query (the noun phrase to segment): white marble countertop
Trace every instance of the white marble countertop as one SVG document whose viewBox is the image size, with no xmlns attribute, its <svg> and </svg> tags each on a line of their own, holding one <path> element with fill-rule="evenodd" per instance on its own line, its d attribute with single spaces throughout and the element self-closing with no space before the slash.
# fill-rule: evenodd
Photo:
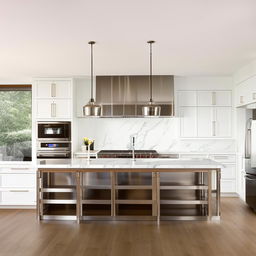
<svg viewBox="0 0 256 256">
<path fill-rule="evenodd" d="M 37 168 L 48 169 L 215 169 L 224 167 L 223 165 L 215 161 L 208 159 L 194 159 L 190 160 L 168 159 L 136 159 L 135 161 L 131 159 L 118 159 L 92 159 L 89 161 L 85 159 L 74 159 L 69 161 L 64 164 L 49 164 L 46 162 L 42 162 L 37 165 Z"/>
</svg>

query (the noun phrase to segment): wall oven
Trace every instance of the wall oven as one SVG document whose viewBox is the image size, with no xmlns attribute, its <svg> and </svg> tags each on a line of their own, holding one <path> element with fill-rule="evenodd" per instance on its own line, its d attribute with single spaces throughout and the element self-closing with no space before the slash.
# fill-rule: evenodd
<svg viewBox="0 0 256 256">
<path fill-rule="evenodd" d="M 37 122 L 37 159 L 54 159 L 71 158 L 71 122 Z"/>
<path fill-rule="evenodd" d="M 72 140 L 71 139 L 71 123 L 69 122 L 38 122 L 37 127 L 37 135 L 38 133 L 37 139 L 40 140 L 68 141 Z"/>
</svg>

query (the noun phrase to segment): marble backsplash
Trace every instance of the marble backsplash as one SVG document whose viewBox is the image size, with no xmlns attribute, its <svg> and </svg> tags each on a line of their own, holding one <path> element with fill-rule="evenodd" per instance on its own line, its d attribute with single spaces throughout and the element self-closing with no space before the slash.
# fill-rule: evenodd
<svg viewBox="0 0 256 256">
<path fill-rule="evenodd" d="M 135 149 L 154 149 L 160 152 L 219 152 L 224 153 L 235 152 L 236 148 L 235 140 L 231 139 L 183 139 L 179 138 L 179 118 L 116 118 L 108 119 L 98 118 L 81 119 L 78 120 L 78 137 L 82 144 L 83 137 L 89 137 L 95 140 L 95 149 L 131 149 L 131 137 L 136 136 L 136 142 Z"/>
</svg>

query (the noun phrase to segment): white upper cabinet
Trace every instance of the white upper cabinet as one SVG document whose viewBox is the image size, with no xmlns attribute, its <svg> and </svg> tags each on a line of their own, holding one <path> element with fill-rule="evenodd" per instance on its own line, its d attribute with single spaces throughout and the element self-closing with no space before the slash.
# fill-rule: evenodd
<svg viewBox="0 0 256 256">
<path fill-rule="evenodd" d="M 36 114 L 37 118 L 42 119 L 62 118 L 66 119 L 67 118 L 71 118 L 71 108 L 72 110 L 71 104 L 71 100 L 67 99 L 57 99 L 53 100 L 43 99 L 38 99 L 36 103 Z"/>
<path fill-rule="evenodd" d="M 214 128 L 213 126 L 214 132 L 214 136 L 221 137 L 231 137 L 232 135 L 232 109 L 229 107 L 216 107 L 215 109 L 215 113 Z"/>
<path fill-rule="evenodd" d="M 242 106 L 249 104 L 256 103 L 256 76 L 254 76 L 250 78 L 239 84 L 236 88 L 236 105 L 237 107 Z"/>
<path fill-rule="evenodd" d="M 33 95 L 34 98 L 35 116 L 38 119 L 47 119 L 51 120 L 58 119 L 68 119 L 72 118 L 72 79 L 55 79 L 51 80 L 45 79 L 39 79 L 34 81 L 34 91 Z"/>
<path fill-rule="evenodd" d="M 214 113 L 213 108 L 209 107 L 198 107 L 197 112 L 198 110 L 197 127 L 198 137 L 211 137 L 214 135 L 213 132 L 213 123 Z"/>
<path fill-rule="evenodd" d="M 178 98 L 179 106 L 197 106 L 197 92 L 195 91 L 179 91 L 177 95 L 178 95 Z"/>
<path fill-rule="evenodd" d="M 47 80 L 38 80 L 36 84 L 36 98 L 71 98 L 72 96 L 72 90 L 71 81 L 67 80 L 51 80 L 53 81 Z"/>
<path fill-rule="evenodd" d="M 177 91 L 178 99 L 178 107 L 180 119 L 180 136 L 186 138 L 191 138 L 195 137 L 204 138 L 228 138 L 232 137 L 232 91 L 228 90 L 200 90 L 196 91 Z"/>
<path fill-rule="evenodd" d="M 232 106 L 232 92 L 230 91 L 216 91 L 212 93 L 215 93 L 215 105 L 218 106 Z"/>
<path fill-rule="evenodd" d="M 231 91 L 199 91 L 197 92 L 198 106 L 231 106 L 232 104 L 232 95 Z"/>
</svg>

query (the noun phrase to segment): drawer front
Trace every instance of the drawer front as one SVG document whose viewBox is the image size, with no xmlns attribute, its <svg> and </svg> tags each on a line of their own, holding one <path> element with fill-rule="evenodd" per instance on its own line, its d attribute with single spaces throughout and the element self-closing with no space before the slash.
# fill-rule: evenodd
<svg viewBox="0 0 256 256">
<path fill-rule="evenodd" d="M 22 189 L 17 190 L 19 189 L 11 190 L 11 189 L 8 191 L 4 191 L 0 192 L 0 200 L 1 204 L 8 205 L 34 205 L 36 202 L 36 190 Z"/>
<path fill-rule="evenodd" d="M 215 161 L 222 163 L 236 163 L 236 155 L 210 155 L 210 158 Z"/>
<path fill-rule="evenodd" d="M 203 159 L 208 158 L 208 155 L 204 154 L 180 154 L 179 158 L 182 159 Z"/>
<path fill-rule="evenodd" d="M 225 167 L 221 169 L 221 178 L 224 179 L 235 179 L 236 177 L 236 165 L 231 165 L 231 164 L 229 165 L 225 165 Z"/>
<path fill-rule="evenodd" d="M 236 191 L 236 184 L 235 180 L 221 180 L 221 193 L 235 193 Z"/>
<path fill-rule="evenodd" d="M 35 188 L 36 186 L 36 175 L 34 174 L 0 174 L 0 186 L 3 187 L 30 187 Z"/>
</svg>

